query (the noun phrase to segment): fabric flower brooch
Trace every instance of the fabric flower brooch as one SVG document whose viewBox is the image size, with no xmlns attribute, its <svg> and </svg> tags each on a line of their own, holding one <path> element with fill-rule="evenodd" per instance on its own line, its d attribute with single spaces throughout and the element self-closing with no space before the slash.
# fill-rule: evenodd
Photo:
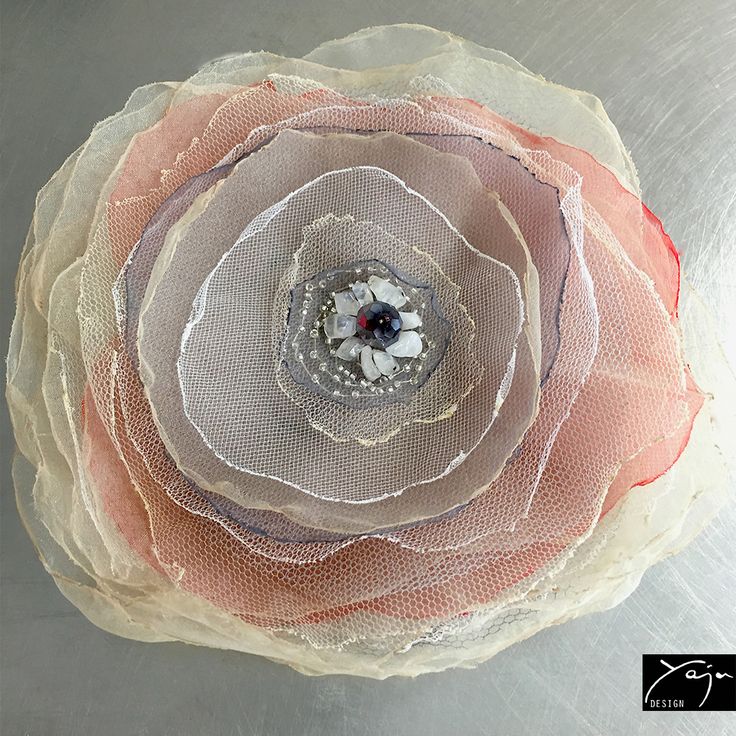
<svg viewBox="0 0 736 736">
<path fill-rule="evenodd" d="M 647 566 L 684 545 L 716 511 L 724 495 L 721 436 L 733 386 L 704 311 L 681 282 L 678 254 L 655 216 L 641 203 L 635 169 L 597 99 L 547 82 L 505 55 L 428 28 L 389 25 L 323 45 L 300 60 L 253 52 L 214 61 L 183 83 L 152 84 L 135 91 L 121 112 L 102 122 L 41 191 L 18 277 L 18 307 L 8 357 L 8 396 L 20 452 L 14 468 L 20 511 L 44 563 L 64 594 L 96 624 L 120 635 L 148 641 L 179 640 L 264 655 L 310 673 L 347 673 L 381 677 L 472 665 L 550 624 L 613 605 L 631 591 Z"/>
</svg>

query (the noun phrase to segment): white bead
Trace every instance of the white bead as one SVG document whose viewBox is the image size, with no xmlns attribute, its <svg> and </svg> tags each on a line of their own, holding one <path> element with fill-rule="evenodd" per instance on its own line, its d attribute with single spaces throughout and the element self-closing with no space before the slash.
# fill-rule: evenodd
<svg viewBox="0 0 736 736">
<path fill-rule="evenodd" d="M 352 336 L 356 333 L 357 325 L 357 319 L 353 316 L 338 314 L 332 314 L 324 321 L 324 329 L 325 333 L 328 338 L 347 338 Z"/>
<path fill-rule="evenodd" d="M 366 345 L 361 349 L 360 358 L 361 368 L 366 379 L 372 382 L 378 379 L 381 375 L 381 371 L 377 368 L 373 358 L 373 351 L 371 347 Z"/>
<path fill-rule="evenodd" d="M 366 282 L 359 281 L 353 284 L 351 288 L 360 305 L 360 307 L 375 301 L 374 296 Z"/>
<path fill-rule="evenodd" d="M 400 368 L 396 360 L 392 356 L 385 352 L 377 350 L 374 350 L 372 357 L 376 366 L 384 376 L 390 376 L 396 373 Z"/>
<path fill-rule="evenodd" d="M 386 302 L 397 308 L 402 306 L 407 302 L 407 298 L 399 287 L 380 277 L 374 275 L 369 278 L 368 283 L 373 293 L 378 301 Z"/>
<path fill-rule="evenodd" d="M 360 305 L 356 297 L 351 290 L 335 293 L 335 305 L 338 313 L 344 314 L 356 316 L 358 313 Z"/>
<path fill-rule="evenodd" d="M 357 360 L 364 345 L 363 341 L 359 338 L 355 337 L 349 337 L 339 347 L 336 352 L 336 356 L 342 360 L 347 361 L 352 361 Z"/>
<path fill-rule="evenodd" d="M 421 339 L 416 332 L 410 331 L 401 331 L 398 340 L 394 343 L 386 348 L 386 352 L 396 357 L 415 357 L 421 353 L 423 347 Z"/>
<path fill-rule="evenodd" d="M 402 321 L 402 330 L 412 330 L 422 325 L 422 321 L 421 318 L 417 312 L 399 312 L 399 315 Z"/>
</svg>

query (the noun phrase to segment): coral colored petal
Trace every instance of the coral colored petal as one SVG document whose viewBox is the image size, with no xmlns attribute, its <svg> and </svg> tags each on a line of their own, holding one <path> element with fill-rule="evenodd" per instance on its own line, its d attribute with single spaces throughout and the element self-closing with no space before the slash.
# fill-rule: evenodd
<svg viewBox="0 0 736 736">
<path fill-rule="evenodd" d="M 111 204 L 156 188 L 159 184 L 163 171 L 174 167 L 178 155 L 189 147 L 195 137 L 203 133 L 216 111 L 228 98 L 223 95 L 217 94 L 193 98 L 172 109 L 153 127 L 137 135 L 133 140 L 127 153 L 124 165 L 109 199 Z"/>
<path fill-rule="evenodd" d="M 622 466 L 606 496 L 601 515 L 608 513 L 627 492 L 635 487 L 648 485 L 668 471 L 681 455 L 688 443 L 694 421 L 704 402 L 705 397 L 695 383 L 690 371 L 686 370 L 688 413 L 687 420 L 674 431 L 669 437 L 647 448 L 634 458 Z"/>
<path fill-rule="evenodd" d="M 86 439 L 86 457 L 87 469 L 94 484 L 99 490 L 104 511 L 113 521 L 132 549 L 154 569 L 163 572 L 154 552 L 148 516 L 144 503 L 140 496 L 130 484 L 128 472 L 98 415 L 91 392 L 88 387 L 83 404 L 83 432 Z"/>
<path fill-rule="evenodd" d="M 469 109 L 492 124 L 499 124 L 514 135 L 524 147 L 546 151 L 555 159 L 566 162 L 577 172 L 582 175 L 582 196 L 601 216 L 625 249 L 635 266 L 651 278 L 669 313 L 676 316 L 680 282 L 680 267 L 678 254 L 671 240 L 664 231 L 661 223 L 639 199 L 624 187 L 610 170 L 601 164 L 588 152 L 560 142 L 550 137 L 541 136 L 520 127 L 470 100 L 453 100 L 443 99 L 443 104 L 458 110 Z"/>
</svg>

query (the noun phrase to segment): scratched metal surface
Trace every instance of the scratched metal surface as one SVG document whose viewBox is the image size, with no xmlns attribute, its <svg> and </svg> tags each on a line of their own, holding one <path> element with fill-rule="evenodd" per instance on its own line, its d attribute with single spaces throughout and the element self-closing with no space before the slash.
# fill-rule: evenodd
<svg viewBox="0 0 736 736">
<path fill-rule="evenodd" d="M 240 0 L 88 0 L 3 0 L 2 219 L 2 345 L 6 345 L 12 309 L 12 279 L 37 190 L 87 135 L 94 123 L 120 108 L 133 87 L 155 80 L 184 78 L 206 60 L 232 51 L 263 48 L 288 55 L 301 55 L 320 42 L 371 24 L 412 21 L 444 28 L 509 53 L 547 78 L 598 94 L 637 161 L 646 201 L 661 217 L 684 255 L 684 261 L 714 307 L 733 321 L 733 259 L 736 234 L 736 7 L 732 0 L 562 1 L 420 0 Z M 37 560 L 16 514 L 8 477 L 12 438 L 5 412 L 2 416 L 2 733 L 8 736 L 259 734 L 423 734 L 704 734 L 736 733 L 736 713 L 640 713 L 640 664 L 642 652 L 736 651 L 734 589 L 736 513 L 729 508 L 686 552 L 649 570 L 637 591 L 619 607 L 543 633 L 506 651 L 474 671 L 455 671 L 408 681 L 376 682 L 345 677 L 309 678 L 255 657 L 176 644 L 148 645 L 116 638 L 93 627 L 62 597 Z"/>
</svg>

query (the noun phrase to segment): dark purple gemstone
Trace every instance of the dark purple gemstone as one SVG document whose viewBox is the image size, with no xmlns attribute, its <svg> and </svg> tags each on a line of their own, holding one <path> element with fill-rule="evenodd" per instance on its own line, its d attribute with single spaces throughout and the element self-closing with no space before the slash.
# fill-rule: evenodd
<svg viewBox="0 0 736 736">
<path fill-rule="evenodd" d="M 367 343 L 374 347 L 381 348 L 386 348 L 398 340 L 402 325 L 402 321 L 396 308 L 386 302 L 374 301 L 360 308 L 357 317 L 358 334 Z"/>
</svg>

